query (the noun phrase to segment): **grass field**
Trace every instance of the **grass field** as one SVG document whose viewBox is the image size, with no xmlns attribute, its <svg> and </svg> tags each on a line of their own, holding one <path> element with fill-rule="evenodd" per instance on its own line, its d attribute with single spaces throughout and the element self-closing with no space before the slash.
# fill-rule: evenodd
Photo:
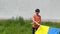
<svg viewBox="0 0 60 34">
<path fill-rule="evenodd" d="M 30 30 L 32 30 L 31 25 L 32 20 L 25 20 L 21 17 L 14 19 L 10 19 L 0 20 L 0 34 L 31 34 L 32 31 Z M 45 25 L 53 27 L 60 28 L 60 23 L 47 22 L 41 22 L 42 25 Z"/>
</svg>

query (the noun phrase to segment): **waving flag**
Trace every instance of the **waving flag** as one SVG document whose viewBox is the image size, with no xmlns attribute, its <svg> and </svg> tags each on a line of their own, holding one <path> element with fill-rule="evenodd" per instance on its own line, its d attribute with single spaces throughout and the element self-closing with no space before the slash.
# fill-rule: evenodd
<svg viewBox="0 0 60 34">
<path fill-rule="evenodd" d="M 51 27 L 47 26 L 41 25 L 40 26 L 36 32 L 34 33 L 37 34 L 59 34 L 59 30 L 60 29 Z"/>
</svg>

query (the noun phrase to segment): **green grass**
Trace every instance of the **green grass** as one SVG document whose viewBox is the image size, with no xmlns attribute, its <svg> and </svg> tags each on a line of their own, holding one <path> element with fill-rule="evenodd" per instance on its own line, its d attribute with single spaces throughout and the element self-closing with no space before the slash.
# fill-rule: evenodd
<svg viewBox="0 0 60 34">
<path fill-rule="evenodd" d="M 14 19 L 10 19 L 0 20 L 0 34 L 31 34 L 32 33 L 32 29 L 31 26 L 32 20 L 25 20 L 21 17 Z M 53 27 L 60 28 L 60 23 L 47 22 L 41 22 L 42 25 L 45 25 Z"/>
</svg>

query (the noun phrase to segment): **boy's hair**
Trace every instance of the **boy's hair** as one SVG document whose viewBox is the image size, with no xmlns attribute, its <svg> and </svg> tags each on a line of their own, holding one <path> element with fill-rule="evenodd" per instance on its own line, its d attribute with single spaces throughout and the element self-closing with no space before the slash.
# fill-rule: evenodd
<svg viewBox="0 0 60 34">
<path fill-rule="evenodd" d="M 38 9 L 36 9 L 35 12 L 40 12 L 40 10 Z"/>
</svg>

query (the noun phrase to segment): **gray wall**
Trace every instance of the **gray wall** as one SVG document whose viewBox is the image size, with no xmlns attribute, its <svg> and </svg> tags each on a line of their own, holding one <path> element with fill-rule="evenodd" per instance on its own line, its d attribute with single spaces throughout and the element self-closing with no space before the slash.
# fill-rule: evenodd
<svg viewBox="0 0 60 34">
<path fill-rule="evenodd" d="M 38 8 L 41 10 L 40 14 L 42 17 L 42 19 L 60 19 L 60 0 L 0 0 L 0 18 L 11 18 L 13 15 L 14 17 L 23 16 L 25 18 L 30 18 L 32 14 L 33 14 L 35 9 Z"/>
</svg>

